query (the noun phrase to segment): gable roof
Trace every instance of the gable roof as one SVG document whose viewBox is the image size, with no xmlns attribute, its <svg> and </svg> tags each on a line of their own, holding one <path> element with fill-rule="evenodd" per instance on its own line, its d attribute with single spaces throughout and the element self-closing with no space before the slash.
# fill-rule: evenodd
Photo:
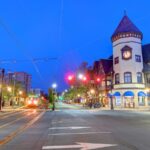
<svg viewBox="0 0 150 150">
<path fill-rule="evenodd" d="M 105 75 L 106 74 L 111 73 L 109 72 L 113 71 L 113 60 L 111 60 L 101 59 L 100 62 L 102 64 Z"/>
<path fill-rule="evenodd" d="M 142 48 L 143 61 L 146 63 L 150 63 L 150 44 L 145 44 L 147 45 L 143 45 Z"/>
<path fill-rule="evenodd" d="M 95 71 L 99 69 L 99 61 L 95 61 L 93 67 L 94 72 Z"/>
<path fill-rule="evenodd" d="M 146 72 L 150 72 L 150 44 L 145 44 L 147 45 L 143 45 L 142 48 L 143 62 L 143 71 Z"/>
<path fill-rule="evenodd" d="M 117 35 L 121 33 L 137 33 L 141 35 L 142 38 L 142 33 L 135 25 L 128 17 L 129 16 L 125 15 L 120 22 L 118 26 L 114 32 L 112 36 L 112 38 Z"/>
</svg>

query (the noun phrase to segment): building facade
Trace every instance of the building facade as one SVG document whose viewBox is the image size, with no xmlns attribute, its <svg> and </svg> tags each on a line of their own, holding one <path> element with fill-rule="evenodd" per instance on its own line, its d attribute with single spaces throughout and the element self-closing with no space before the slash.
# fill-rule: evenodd
<svg viewBox="0 0 150 150">
<path fill-rule="evenodd" d="M 12 73 L 12 71 L 10 74 L 10 72 L 6 74 L 5 73 L 4 79 L 4 83 L 9 86 L 13 86 L 14 89 L 17 85 L 18 84 L 20 84 L 20 88 L 22 88 L 19 90 L 23 90 L 27 95 L 30 90 L 31 86 L 31 75 L 27 74 L 29 73 L 23 72 L 16 72 Z"/>
<path fill-rule="evenodd" d="M 108 99 L 109 91 L 111 94 L 112 90 L 112 86 L 113 74 L 113 66 L 112 59 L 110 58 L 106 59 L 102 59 L 98 61 L 95 61 L 94 63 L 93 70 L 95 77 L 96 84 L 95 85 L 98 92 L 99 100 L 99 101 L 102 105 L 103 107 L 107 107 L 109 104 L 109 97 Z"/>
<path fill-rule="evenodd" d="M 148 101 L 146 87 L 145 75 L 144 68 L 144 64 L 142 46 L 142 41 L 143 35 L 141 31 L 137 28 L 129 18 L 125 15 L 122 19 L 117 28 L 111 37 L 113 49 L 113 70 L 114 74 L 113 79 L 113 97 L 114 107 L 129 108 L 134 108 L 147 107 L 149 106 Z"/>
<path fill-rule="evenodd" d="M 14 75 L 15 81 L 20 83 L 22 86 L 23 90 L 27 93 L 30 91 L 31 85 L 31 75 L 27 74 L 29 73 L 23 72 L 15 72 Z"/>
</svg>

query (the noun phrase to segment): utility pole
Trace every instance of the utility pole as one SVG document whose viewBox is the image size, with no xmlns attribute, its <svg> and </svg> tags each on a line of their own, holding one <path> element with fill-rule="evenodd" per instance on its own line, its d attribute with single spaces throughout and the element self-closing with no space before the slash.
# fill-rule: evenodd
<svg viewBox="0 0 150 150">
<path fill-rule="evenodd" d="M 2 109 L 2 101 L 3 87 L 3 83 L 5 70 L 3 68 L 1 71 L 1 82 L 0 95 L 0 112 Z"/>
</svg>

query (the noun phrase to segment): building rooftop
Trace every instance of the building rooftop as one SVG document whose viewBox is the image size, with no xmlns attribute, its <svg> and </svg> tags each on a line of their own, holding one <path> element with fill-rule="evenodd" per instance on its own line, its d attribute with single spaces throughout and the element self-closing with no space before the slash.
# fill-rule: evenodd
<svg viewBox="0 0 150 150">
<path fill-rule="evenodd" d="M 112 36 L 112 38 L 122 33 L 136 33 L 141 35 L 142 38 L 142 33 L 135 25 L 129 18 L 127 15 L 124 15 L 124 16 L 120 22 L 118 26 Z"/>
<path fill-rule="evenodd" d="M 101 59 L 100 62 L 102 63 L 103 69 L 105 73 L 106 74 L 111 73 L 109 72 L 113 71 L 113 60 L 109 59 L 111 60 L 106 59 L 108 60 L 104 59 Z"/>
</svg>

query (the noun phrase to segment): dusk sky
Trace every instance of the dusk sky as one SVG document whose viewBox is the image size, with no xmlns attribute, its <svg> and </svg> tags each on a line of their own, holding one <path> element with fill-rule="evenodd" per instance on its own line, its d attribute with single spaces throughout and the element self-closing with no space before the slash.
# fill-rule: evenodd
<svg viewBox="0 0 150 150">
<path fill-rule="evenodd" d="M 58 84 L 58 89 L 63 91 L 66 87 L 66 84 L 64 80 L 65 73 L 75 70 L 83 61 L 87 61 L 91 65 L 96 60 L 109 57 L 112 53 L 112 46 L 110 38 L 124 14 L 124 10 L 126 10 L 128 16 L 143 33 L 144 37 L 143 44 L 150 43 L 150 1 L 146 0 L 74 0 L 1 0 L 0 9 L 0 50 L 1 52 L 0 59 L 3 60 L 11 59 L 22 60 L 26 59 L 30 61 L 24 63 L 18 62 L 15 64 L 0 64 L 0 68 L 4 68 L 8 71 L 25 71 L 32 75 L 32 87 L 40 88 L 46 91 L 54 81 Z M 56 57 L 59 59 L 46 62 L 38 62 L 35 64 L 30 60 L 33 58 L 40 58 L 43 57 Z"/>
</svg>

